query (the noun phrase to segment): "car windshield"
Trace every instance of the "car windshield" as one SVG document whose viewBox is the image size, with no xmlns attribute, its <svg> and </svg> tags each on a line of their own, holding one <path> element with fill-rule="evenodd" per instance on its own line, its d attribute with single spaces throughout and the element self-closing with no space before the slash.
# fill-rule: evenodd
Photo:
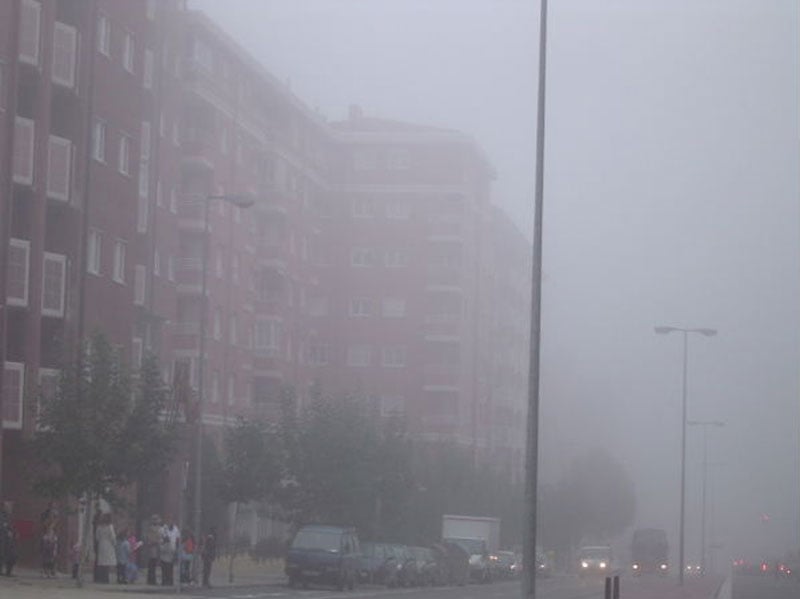
<svg viewBox="0 0 800 599">
<path fill-rule="evenodd" d="M 611 556 L 611 552 L 609 548 L 605 547 L 592 547 L 588 548 L 583 548 L 581 551 L 581 559 L 609 559 Z"/>
<path fill-rule="evenodd" d="M 320 550 L 330 552 L 339 552 L 341 548 L 341 533 L 315 530 L 301 530 L 296 536 L 292 544 L 292 549 L 315 550 Z"/>
</svg>

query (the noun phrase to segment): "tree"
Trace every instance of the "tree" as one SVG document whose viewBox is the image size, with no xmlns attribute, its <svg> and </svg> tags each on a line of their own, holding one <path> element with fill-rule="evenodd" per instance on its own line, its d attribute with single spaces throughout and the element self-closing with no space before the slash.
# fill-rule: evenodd
<svg viewBox="0 0 800 599">
<path fill-rule="evenodd" d="M 569 551 L 585 540 L 595 543 L 601 542 L 609 536 L 622 532 L 634 519 L 636 505 L 634 484 L 623 466 L 605 450 L 595 450 L 582 455 L 574 460 L 569 470 L 558 484 L 543 487 L 541 501 L 541 520 L 540 533 L 544 545 L 563 552 Z"/>
<path fill-rule="evenodd" d="M 43 464 L 35 483 L 36 490 L 47 497 L 70 497 L 83 502 L 91 509 L 98 497 L 113 503 L 118 501 L 118 492 L 144 477 L 163 468 L 171 450 L 170 430 L 159 421 L 159 413 L 167 393 L 158 380 L 157 366 L 149 359 L 136 386 L 118 351 L 114 349 L 103 335 L 97 333 L 83 349 L 76 366 L 64 369 L 54 400 L 42 400 L 37 432 L 32 441 L 34 453 Z M 87 540 L 91 518 L 87 516 L 83 538 Z M 84 556 L 88 551 L 88 545 L 83 548 Z"/>
<path fill-rule="evenodd" d="M 220 493 L 223 500 L 234 505 L 234 511 L 230 539 L 234 539 L 240 503 L 268 500 L 273 497 L 282 477 L 282 470 L 281 456 L 276 432 L 259 421 L 246 421 L 240 418 L 234 427 L 225 432 L 225 457 Z M 231 550 L 229 560 L 229 582 L 233 582 L 233 572 L 234 552 Z"/>
</svg>

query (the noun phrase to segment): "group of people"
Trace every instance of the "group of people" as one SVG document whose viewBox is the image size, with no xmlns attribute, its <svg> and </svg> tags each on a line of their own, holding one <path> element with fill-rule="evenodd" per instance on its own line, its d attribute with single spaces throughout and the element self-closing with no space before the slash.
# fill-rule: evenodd
<svg viewBox="0 0 800 599">
<path fill-rule="evenodd" d="M 157 585 L 157 572 L 160 566 L 162 586 L 172 586 L 174 582 L 174 574 L 176 563 L 178 567 L 178 575 L 182 584 L 194 584 L 198 582 L 198 570 L 202 569 L 202 586 L 210 587 L 210 576 L 213 562 L 216 558 L 216 530 L 212 527 L 199 544 L 191 531 L 186 531 L 182 534 L 174 522 L 163 523 L 158 515 L 153 515 L 146 533 L 145 542 L 147 554 L 147 584 Z"/>
</svg>

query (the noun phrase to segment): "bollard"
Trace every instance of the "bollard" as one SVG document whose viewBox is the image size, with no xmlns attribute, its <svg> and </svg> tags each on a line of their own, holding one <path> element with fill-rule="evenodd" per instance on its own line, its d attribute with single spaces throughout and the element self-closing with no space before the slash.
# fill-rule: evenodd
<svg viewBox="0 0 800 599">
<path fill-rule="evenodd" d="M 620 579 L 619 575 L 615 575 L 613 579 L 613 599 L 619 599 L 620 597 Z"/>
<path fill-rule="evenodd" d="M 604 599 L 612 599 L 612 581 L 610 577 L 606 577 L 605 580 L 605 586 Z"/>
</svg>

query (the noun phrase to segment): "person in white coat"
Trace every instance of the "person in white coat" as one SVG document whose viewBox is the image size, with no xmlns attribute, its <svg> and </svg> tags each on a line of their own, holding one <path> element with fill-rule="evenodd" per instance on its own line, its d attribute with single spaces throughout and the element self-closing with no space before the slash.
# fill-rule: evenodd
<svg viewBox="0 0 800 599">
<path fill-rule="evenodd" d="M 109 571 L 111 567 L 116 568 L 116 534 L 114 530 L 110 513 L 101 514 L 95 534 L 95 540 L 97 544 L 98 583 L 109 583 Z"/>
</svg>

